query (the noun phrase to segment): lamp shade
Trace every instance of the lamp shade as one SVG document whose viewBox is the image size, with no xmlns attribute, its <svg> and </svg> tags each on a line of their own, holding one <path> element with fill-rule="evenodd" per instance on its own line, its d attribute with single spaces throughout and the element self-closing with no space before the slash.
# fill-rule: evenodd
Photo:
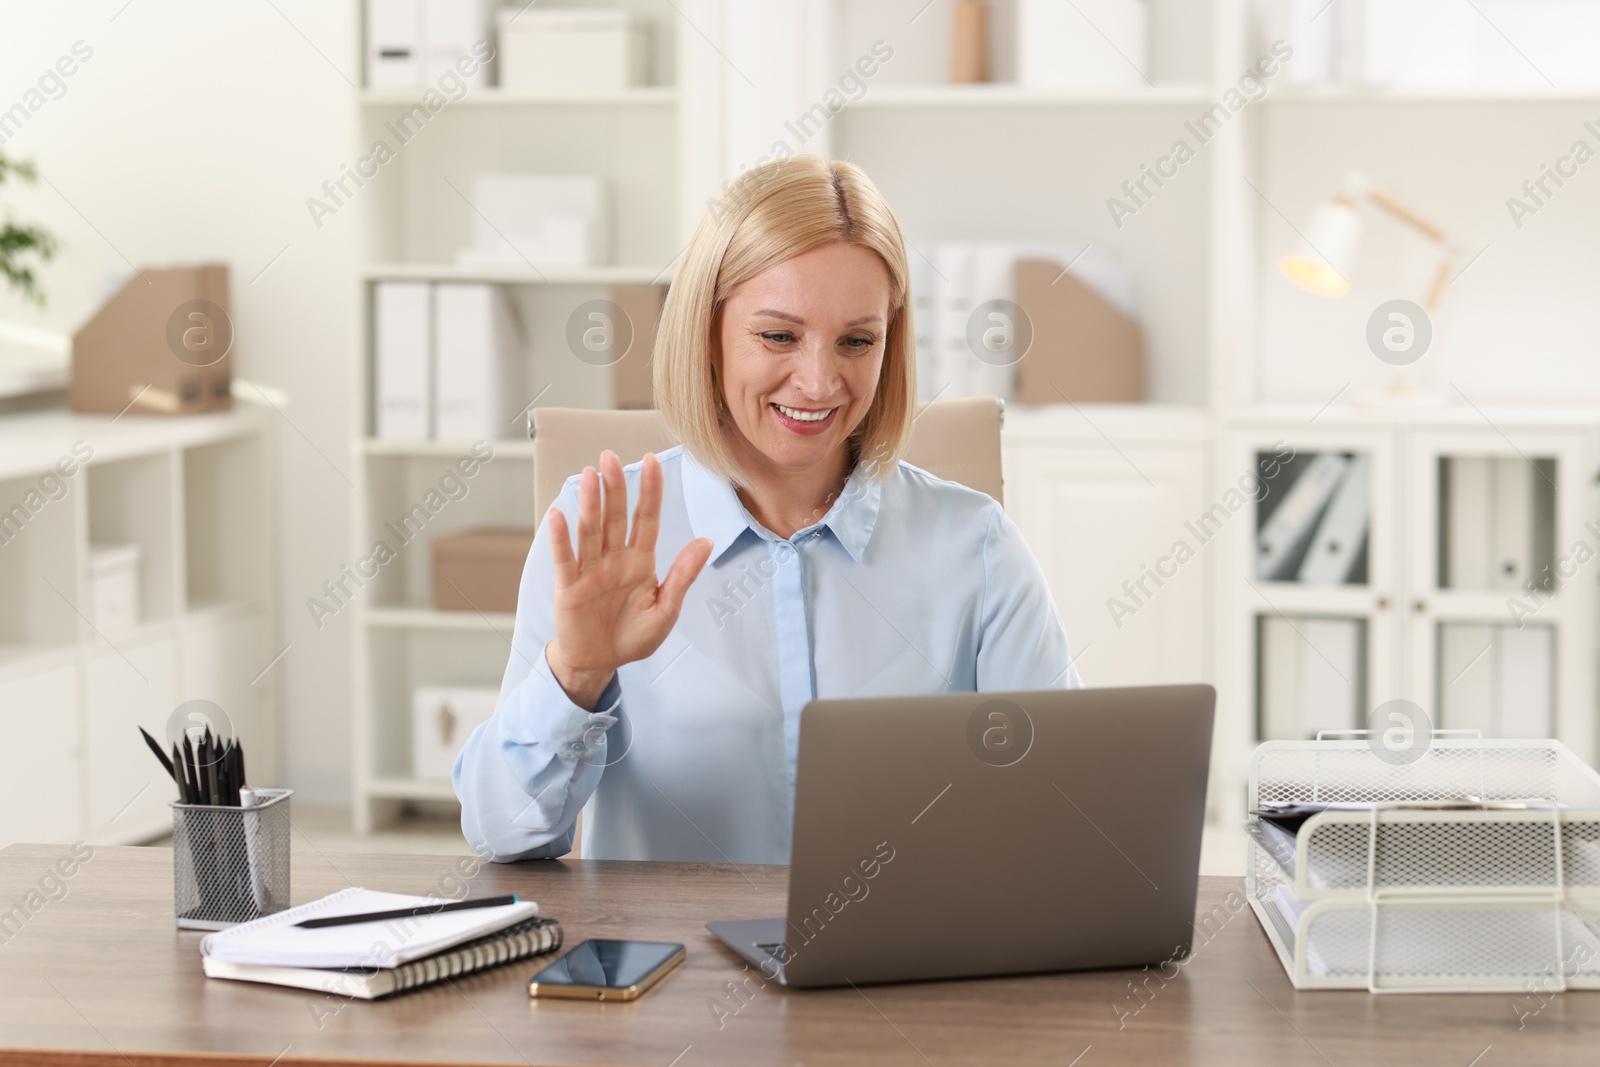
<svg viewBox="0 0 1600 1067">
<path fill-rule="evenodd" d="M 1305 247 L 1299 252 L 1286 255 L 1279 261 L 1280 271 L 1294 284 L 1314 294 L 1331 297 L 1345 296 L 1350 290 L 1349 276 L 1354 263 L 1360 231 L 1360 219 L 1355 203 L 1344 195 L 1320 204 L 1313 214 L 1305 235 Z"/>
</svg>

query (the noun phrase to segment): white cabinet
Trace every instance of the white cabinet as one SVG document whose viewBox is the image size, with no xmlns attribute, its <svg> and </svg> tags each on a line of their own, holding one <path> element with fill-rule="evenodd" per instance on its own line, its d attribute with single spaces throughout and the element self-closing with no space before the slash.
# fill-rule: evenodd
<svg viewBox="0 0 1600 1067">
<path fill-rule="evenodd" d="M 0 678 L 0 736 L 4 736 L 11 756 L 5 774 L 0 776 L 0 848 L 15 842 L 62 842 L 71 840 L 80 832 L 80 729 L 78 719 L 78 671 L 70 659 L 60 665 L 21 672 L 13 671 Z"/>
<path fill-rule="evenodd" d="M 1208 677 L 1209 551 L 1185 526 L 1203 510 L 1208 467 L 1207 428 L 1203 415 L 1187 409 L 1065 405 L 1040 408 L 1007 407 L 1003 429 L 1006 508 L 1040 562 L 1064 622 L 1078 670 L 1087 685 L 1104 686 L 1198 681 Z"/>
<path fill-rule="evenodd" d="M 1426 731 L 1466 729 L 1497 737 L 1559 737 L 1586 761 L 1595 759 L 1597 578 L 1600 574 L 1600 537 L 1593 486 L 1600 435 L 1600 412 L 1587 409 L 1267 409 L 1238 412 L 1228 421 L 1219 455 L 1219 484 L 1236 472 L 1261 473 L 1262 493 L 1228 523 L 1218 587 L 1220 749 L 1227 796 L 1241 802 L 1248 754 L 1259 740 L 1312 737 L 1320 729 L 1389 728 L 1395 708 Z M 1319 572 L 1306 561 L 1331 538 L 1354 550 L 1347 573 Z M 1335 518 L 1340 493 L 1353 486 L 1363 498 L 1364 532 Z M 1320 492 L 1311 490 L 1321 470 L 1338 473 Z"/>
<path fill-rule="evenodd" d="M 169 635 L 137 642 L 119 642 L 119 649 L 90 654 L 85 669 L 87 707 L 86 764 L 86 821 L 91 835 L 100 838 L 171 826 L 167 803 L 175 797 L 172 780 L 148 751 L 137 730 L 142 725 L 159 739 L 173 709 L 174 643 Z"/>
<path fill-rule="evenodd" d="M 246 770 L 253 783 L 277 784 L 279 780 L 275 757 L 277 749 L 276 724 L 266 712 L 271 705 L 276 672 L 265 670 L 276 651 L 268 648 L 265 616 L 255 612 L 234 618 L 196 620 L 184 628 L 181 666 L 175 702 L 179 705 L 192 700 L 207 700 L 222 710 L 229 732 L 243 741 L 247 758 Z"/>
<path fill-rule="evenodd" d="M 212 700 L 237 717 L 249 743 L 250 774 L 260 784 L 278 784 L 272 690 L 254 683 L 282 648 L 275 645 L 274 533 L 270 522 L 272 413 L 243 404 L 230 412 L 171 419 L 130 418 L 119 421 L 58 411 L 31 412 L 0 418 L 0 502 L 20 501 L 0 527 L 0 727 L 14 754 L 0 782 L 0 841 L 126 843 L 150 840 L 170 831 L 175 785 L 138 735 L 140 726 L 162 741 L 178 704 L 192 696 Z M 135 545 L 141 617 L 114 625 L 93 619 L 90 545 Z"/>
</svg>

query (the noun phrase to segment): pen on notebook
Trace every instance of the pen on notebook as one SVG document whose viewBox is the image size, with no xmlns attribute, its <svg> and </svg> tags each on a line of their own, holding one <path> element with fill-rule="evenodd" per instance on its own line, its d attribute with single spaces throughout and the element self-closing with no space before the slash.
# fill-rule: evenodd
<svg viewBox="0 0 1600 1067">
<path fill-rule="evenodd" d="M 518 898 L 514 895 L 501 896 L 376 912 L 323 917 L 306 920 L 293 925 L 304 928 L 319 928 L 350 924 L 384 921 L 394 919 L 417 917 L 446 912 L 506 905 L 516 903 Z"/>
</svg>

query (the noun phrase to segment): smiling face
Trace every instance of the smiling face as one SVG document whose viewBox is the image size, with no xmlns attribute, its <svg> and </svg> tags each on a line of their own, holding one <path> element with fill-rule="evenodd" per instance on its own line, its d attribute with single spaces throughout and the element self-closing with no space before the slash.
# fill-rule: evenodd
<svg viewBox="0 0 1600 1067">
<path fill-rule="evenodd" d="M 714 350 L 719 385 L 734 423 L 728 444 L 743 469 L 757 476 L 825 470 L 833 477 L 844 471 L 846 441 L 871 408 L 883 363 L 892 285 L 886 265 L 872 250 L 837 240 L 788 259 L 746 281 L 728 296 L 721 311 L 718 349 Z"/>
</svg>

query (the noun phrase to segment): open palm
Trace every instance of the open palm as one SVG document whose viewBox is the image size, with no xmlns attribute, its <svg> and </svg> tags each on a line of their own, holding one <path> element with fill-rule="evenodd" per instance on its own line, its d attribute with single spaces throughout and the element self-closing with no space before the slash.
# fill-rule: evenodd
<svg viewBox="0 0 1600 1067">
<path fill-rule="evenodd" d="M 657 582 L 656 551 L 662 496 L 662 471 L 654 454 L 646 454 L 641 465 L 639 499 L 629 533 L 626 487 L 620 459 L 608 449 L 600 456 L 600 469 L 586 468 L 580 478 L 577 551 L 574 547 L 565 514 L 553 507 L 548 514 L 555 576 L 554 611 L 555 638 L 546 655 L 564 689 L 598 692 L 618 666 L 648 657 L 662 644 L 679 616 L 685 594 L 711 554 L 712 541 L 702 538 L 691 541 L 676 556 L 664 580 Z"/>
</svg>

